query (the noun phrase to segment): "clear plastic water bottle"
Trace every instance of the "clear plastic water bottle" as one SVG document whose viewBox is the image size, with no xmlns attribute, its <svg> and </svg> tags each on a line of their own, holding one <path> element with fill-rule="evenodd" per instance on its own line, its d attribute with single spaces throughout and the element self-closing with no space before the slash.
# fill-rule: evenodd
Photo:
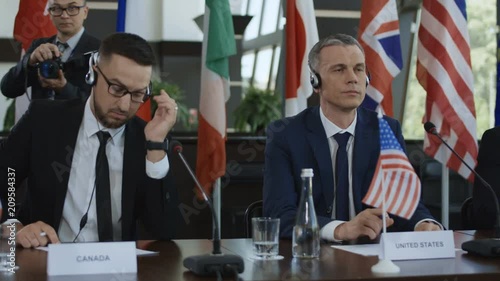
<svg viewBox="0 0 500 281">
<path fill-rule="evenodd" d="M 312 179 L 314 175 L 312 169 L 302 169 L 301 178 L 302 176 L 302 189 L 300 203 L 297 211 L 296 222 L 293 232 L 293 236 L 292 247 L 293 257 L 300 258 L 318 258 L 320 255 L 320 235 L 312 194 Z"/>
</svg>

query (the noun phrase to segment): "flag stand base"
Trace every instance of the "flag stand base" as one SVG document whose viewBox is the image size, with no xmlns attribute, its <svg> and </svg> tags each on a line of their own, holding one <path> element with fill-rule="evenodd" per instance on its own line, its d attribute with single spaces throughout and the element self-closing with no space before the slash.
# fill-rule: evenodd
<svg viewBox="0 0 500 281">
<path fill-rule="evenodd" d="M 372 267 L 371 269 L 373 273 L 382 274 L 400 273 L 400 268 L 390 260 L 386 259 L 379 259 L 379 262 L 373 266 Z"/>
</svg>

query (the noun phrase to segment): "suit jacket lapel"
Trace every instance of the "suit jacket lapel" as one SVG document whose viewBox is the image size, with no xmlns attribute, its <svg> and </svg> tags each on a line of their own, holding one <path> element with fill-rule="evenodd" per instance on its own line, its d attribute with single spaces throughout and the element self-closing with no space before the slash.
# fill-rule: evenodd
<svg viewBox="0 0 500 281">
<path fill-rule="evenodd" d="M 84 50 L 86 50 L 88 49 L 87 45 L 88 41 L 88 35 L 86 31 L 84 31 L 80 39 L 72 52 L 71 56 L 69 57 L 72 58 L 74 54 L 76 57 L 76 55 L 84 53 L 83 49 Z"/>
<path fill-rule="evenodd" d="M 140 136 L 139 127 L 134 125 L 135 124 L 132 120 L 127 123 L 125 131 L 125 138 L 123 162 L 122 189 L 122 238 L 125 239 L 130 232 L 130 228 L 135 226 L 135 221 L 131 219 L 136 217 L 134 213 L 135 208 L 134 208 L 136 193 L 136 186 L 137 180 L 141 180 L 132 175 L 141 175 L 137 171 L 142 169 L 144 172 L 145 159 L 144 142 L 141 143 L 138 134 Z"/>
<path fill-rule="evenodd" d="M 55 229 L 58 229 L 61 218 L 68 186 L 69 177 L 71 169 L 72 161 L 78 135 L 84 112 L 85 102 L 75 100 L 75 105 L 62 109 L 66 112 L 62 114 L 57 112 L 61 117 L 61 123 L 59 124 L 64 133 L 56 136 L 54 140 L 57 144 L 53 147 L 64 148 L 54 151 L 56 154 L 57 163 L 53 162 L 65 171 L 60 173 L 61 177 L 60 185 L 56 186 L 55 211 L 54 213 L 56 226 Z"/>
<path fill-rule="evenodd" d="M 331 155 L 327 137 L 323 126 L 321 122 L 319 111 L 319 106 L 310 111 L 306 119 L 306 126 L 308 130 L 307 138 L 313 152 L 319 171 L 319 175 L 314 175 L 320 177 L 322 191 L 324 195 L 325 202 L 325 206 L 330 206 L 333 201 L 333 191 L 334 187 L 333 178 L 333 172 Z"/>
<path fill-rule="evenodd" d="M 353 161 L 352 165 L 353 169 L 352 174 L 352 184 L 355 209 L 356 213 L 362 212 L 362 205 L 361 201 L 371 182 L 372 174 L 368 173 L 369 167 L 374 167 L 373 161 L 378 161 L 379 143 L 380 143 L 378 129 L 378 121 L 376 117 L 372 118 L 362 109 L 358 109 L 357 122 L 355 130 L 355 135 L 353 151 Z"/>
</svg>

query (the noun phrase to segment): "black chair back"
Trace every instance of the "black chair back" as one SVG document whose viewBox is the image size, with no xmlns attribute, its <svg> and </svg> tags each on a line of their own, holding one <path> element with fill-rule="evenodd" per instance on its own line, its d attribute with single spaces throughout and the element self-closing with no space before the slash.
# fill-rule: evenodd
<svg viewBox="0 0 500 281">
<path fill-rule="evenodd" d="M 477 228 L 474 226 L 473 213 L 472 215 L 473 209 L 473 204 L 472 197 L 468 197 L 463 203 L 461 207 L 461 214 L 462 228 L 466 230 L 471 230 Z"/>
<path fill-rule="evenodd" d="M 252 236 L 252 218 L 255 217 L 261 217 L 263 214 L 263 202 L 261 199 L 250 204 L 247 208 L 244 215 L 245 230 L 245 234 L 247 238 L 251 238 Z"/>
</svg>

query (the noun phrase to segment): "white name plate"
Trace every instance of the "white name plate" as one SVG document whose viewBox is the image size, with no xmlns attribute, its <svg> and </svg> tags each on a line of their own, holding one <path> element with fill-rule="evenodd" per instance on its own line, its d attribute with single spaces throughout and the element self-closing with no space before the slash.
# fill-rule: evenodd
<svg viewBox="0 0 500 281">
<path fill-rule="evenodd" d="M 412 232 L 398 232 L 382 234 L 381 244 L 380 245 L 385 248 L 386 259 L 395 260 L 433 259 L 436 258 L 455 258 L 455 245 L 452 231 L 432 231 L 418 232 L 414 231 Z M 384 254 L 383 247 L 382 249 L 381 249 Z"/>
<path fill-rule="evenodd" d="M 137 273 L 137 263 L 135 242 L 101 242 L 99 243 L 78 243 L 56 244 L 49 244 L 48 249 L 47 273 L 49 276 L 60 275 L 100 274 L 108 274 Z"/>
</svg>

